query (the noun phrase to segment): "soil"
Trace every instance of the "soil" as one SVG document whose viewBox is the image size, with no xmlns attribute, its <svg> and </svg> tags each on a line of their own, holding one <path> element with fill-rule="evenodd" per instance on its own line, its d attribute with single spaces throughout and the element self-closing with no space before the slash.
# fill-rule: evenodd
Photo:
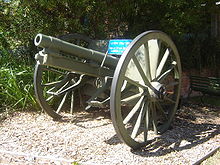
<svg viewBox="0 0 220 165">
<path fill-rule="evenodd" d="M 163 134 L 154 138 L 150 144 L 138 150 L 133 150 L 119 140 L 116 134 L 111 121 L 109 110 L 95 110 L 91 112 L 77 112 L 72 116 L 69 115 L 59 121 L 55 121 L 44 113 L 34 112 L 16 112 L 0 122 L 0 164 L 61 164 L 65 164 L 100 165 L 128 165 L 185 164 L 193 164 L 211 151 L 220 146 L 220 108 L 201 105 L 188 104 L 182 107 L 178 110 L 173 123 L 172 128 Z"/>
</svg>

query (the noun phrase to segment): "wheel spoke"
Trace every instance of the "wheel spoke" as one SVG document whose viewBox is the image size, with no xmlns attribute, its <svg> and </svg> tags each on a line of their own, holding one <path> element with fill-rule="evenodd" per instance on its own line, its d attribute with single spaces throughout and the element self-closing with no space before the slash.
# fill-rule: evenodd
<svg viewBox="0 0 220 165">
<path fill-rule="evenodd" d="M 157 134 L 158 130 L 157 129 L 157 116 L 155 103 L 151 103 L 151 107 L 152 117 L 152 121 L 154 133 Z"/>
<path fill-rule="evenodd" d="M 45 92 L 48 94 L 53 94 L 55 93 L 51 91 L 55 89 L 55 87 L 53 87 L 49 89 Z"/>
<path fill-rule="evenodd" d="M 150 69 L 150 65 L 149 52 L 148 42 L 143 45 L 144 47 L 144 51 L 146 66 L 146 75 L 149 81 L 153 80 L 152 79 L 151 75 L 150 71 L 151 73 Z"/>
<path fill-rule="evenodd" d="M 56 96 L 54 92 L 51 91 L 55 89 L 55 87 L 54 87 L 50 88 L 50 89 L 46 91 L 46 94 L 52 95 L 50 96 L 46 99 L 46 101 L 50 101 L 53 97 L 54 99 L 54 96 Z"/>
<path fill-rule="evenodd" d="M 46 99 L 46 101 L 50 101 L 51 99 L 55 97 L 55 95 L 52 95 Z"/>
<path fill-rule="evenodd" d="M 53 87 L 46 91 L 48 92 L 46 92 L 47 94 L 58 95 L 58 91 L 59 93 L 63 88 L 64 90 L 65 86 L 69 84 L 69 79 L 66 75 L 66 77 L 60 81 L 53 82 L 51 83 L 46 83 L 50 85 L 42 84 L 41 86 L 44 87 L 46 86 L 44 85 L 48 86 L 53 85 L 55 86 Z M 53 89 L 58 89 L 57 91 L 56 92 L 52 92 Z M 57 88 L 61 88 L 59 89 Z"/>
<path fill-rule="evenodd" d="M 73 114 L 74 108 L 74 91 L 71 91 L 71 101 L 70 105 L 71 103 L 70 108 L 70 113 Z"/>
<path fill-rule="evenodd" d="M 156 91 L 156 90 L 151 84 L 147 78 L 141 66 L 136 57 L 137 56 L 133 56 L 133 58 L 132 58 L 134 62 L 134 63 L 136 66 L 145 84 L 146 85 L 151 89 L 154 91 Z"/>
<path fill-rule="evenodd" d="M 142 79 L 147 86 L 151 85 L 150 84 L 150 83 L 145 74 L 139 62 L 138 61 L 136 56 L 132 56 L 134 57 L 132 58 L 135 65 L 138 71 L 141 76 Z"/>
<path fill-rule="evenodd" d="M 121 103 L 127 103 L 139 98 L 143 95 L 143 93 L 139 93 L 128 97 L 121 100 Z"/>
<path fill-rule="evenodd" d="M 160 75 L 165 64 L 169 55 L 170 55 L 170 50 L 168 47 L 167 50 L 166 50 L 164 55 L 163 56 L 161 61 L 156 71 L 156 77 L 158 77 Z"/>
<path fill-rule="evenodd" d="M 124 81 L 122 86 L 121 91 L 122 92 L 126 89 L 127 83 L 127 81 Z"/>
<path fill-rule="evenodd" d="M 161 45 L 160 41 L 156 39 L 153 39 L 148 41 L 149 49 L 150 65 L 151 73 L 151 77 L 152 79 L 156 78 L 156 71 L 158 63 L 159 54 L 160 50 L 160 45 Z"/>
<path fill-rule="evenodd" d="M 55 82 L 45 83 L 47 84 L 42 84 L 43 87 L 55 85 L 59 84 L 61 81 L 53 81 Z"/>
<path fill-rule="evenodd" d="M 59 106 L 56 112 L 57 113 L 59 113 L 63 106 L 66 100 L 68 93 L 68 92 L 64 94 L 66 95 L 64 95 L 62 100 L 61 101 Z"/>
<path fill-rule="evenodd" d="M 53 87 L 46 91 L 46 93 L 52 95 L 56 95 L 56 96 L 60 95 L 60 93 L 65 87 L 69 85 L 70 82 L 66 82 L 63 86 L 59 87 L 61 88 L 54 92 L 51 91 L 57 88 L 55 87 Z M 62 82 L 62 84 L 63 84 L 63 83 Z"/>
<path fill-rule="evenodd" d="M 125 80 L 129 83 L 137 87 L 141 87 L 140 88 L 148 90 L 148 87 L 139 83 L 138 81 L 135 81 L 125 76 L 124 79 Z"/>
<path fill-rule="evenodd" d="M 162 81 L 168 76 L 166 75 L 170 75 L 168 74 L 173 70 L 177 63 L 175 62 L 177 61 L 173 61 L 172 64 L 171 68 L 166 71 L 161 75 L 157 78 L 157 81 L 161 82 Z"/>
<path fill-rule="evenodd" d="M 60 91 L 55 94 L 59 95 L 63 95 L 62 94 L 70 91 L 75 89 L 76 88 L 80 85 L 81 82 L 82 84 L 82 80 L 84 76 L 85 75 L 81 75 L 79 80 L 76 82 L 74 82 L 76 83 L 64 89 L 63 87 L 62 90 L 58 90 Z M 67 78 L 66 78 L 67 80 L 69 79 Z"/>
<path fill-rule="evenodd" d="M 125 98 L 126 96 L 131 95 L 131 91 L 132 93 L 133 94 L 135 93 L 133 92 L 132 91 L 132 89 L 136 89 L 137 88 L 133 85 L 129 84 L 128 85 L 122 92 L 121 90 L 121 99 Z M 143 91 L 143 90 L 142 89 L 142 91 Z"/>
<path fill-rule="evenodd" d="M 143 104 L 143 100 L 144 96 L 142 96 L 136 104 L 125 118 L 123 121 L 124 124 L 127 124 L 134 115 L 139 109 L 142 104 Z"/>
<path fill-rule="evenodd" d="M 55 92 L 52 94 L 58 95 L 59 95 L 59 94 L 64 88 L 68 86 L 70 82 L 66 82 L 62 87 L 59 88 L 61 89 L 59 89 Z"/>
<path fill-rule="evenodd" d="M 141 121 L 143 120 L 145 108 L 144 110 L 144 102 L 141 107 L 141 110 L 139 114 L 136 122 L 134 128 L 132 132 L 131 137 L 132 138 L 134 139 L 137 135 L 139 129 L 141 125 Z"/>
<path fill-rule="evenodd" d="M 146 142 L 147 141 L 147 137 L 149 128 L 149 103 L 147 103 L 147 105 L 146 103 L 144 107 L 146 110 L 144 111 L 146 111 L 145 115 L 144 128 L 144 141 Z"/>
</svg>

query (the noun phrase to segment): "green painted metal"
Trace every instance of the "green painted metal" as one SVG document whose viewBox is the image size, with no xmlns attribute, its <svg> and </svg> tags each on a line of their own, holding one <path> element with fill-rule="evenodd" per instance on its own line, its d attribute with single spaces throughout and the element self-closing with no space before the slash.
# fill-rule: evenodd
<svg viewBox="0 0 220 165">
<path fill-rule="evenodd" d="M 204 96 L 206 94 L 220 96 L 220 78 L 210 77 L 193 76 L 191 76 L 190 79 L 190 91 L 189 95 L 191 94 L 192 90 L 202 92 Z"/>
<path fill-rule="evenodd" d="M 155 134 L 162 133 L 168 129 L 171 123 L 178 105 L 180 95 L 181 77 L 181 67 L 179 55 L 174 43 L 165 33 L 158 31 L 149 31 L 143 33 L 136 37 L 126 49 L 119 59 L 101 52 L 91 49 L 96 42 L 86 37 L 79 35 L 71 35 L 70 39 L 76 39 L 78 45 L 74 44 L 52 37 L 41 34 L 38 34 L 35 39 L 35 45 L 44 49 L 39 52 L 35 56 L 37 63 L 35 69 L 34 83 L 36 96 L 42 108 L 53 118 L 61 118 L 66 110 L 72 114 L 74 111 L 75 98 L 79 98 L 81 95 L 75 97 L 76 93 L 83 93 L 90 97 L 86 102 L 88 106 L 85 108 L 95 107 L 104 108 L 110 104 L 110 109 L 112 121 L 117 134 L 121 140 L 133 149 L 146 145 L 149 141 L 149 131 L 153 130 Z M 80 46 L 81 41 L 89 43 L 87 48 Z M 105 44 L 106 40 L 102 41 L 98 42 Z"/>
<path fill-rule="evenodd" d="M 105 56 L 105 54 L 94 50 L 85 48 L 80 46 L 75 45 L 50 36 L 47 36 L 42 34 L 38 34 L 35 38 L 34 42 L 36 46 L 43 48 L 46 48 L 59 53 L 61 52 L 66 53 L 69 55 L 75 56 L 76 57 L 80 57 L 80 58 L 92 60 L 100 64 L 101 64 Z M 115 69 L 116 66 L 118 61 L 118 58 L 111 56 L 106 56 L 105 62 L 105 66 Z M 64 65 L 65 65 L 65 63 L 61 63 Z"/>
<path fill-rule="evenodd" d="M 94 66 L 94 64 L 86 63 L 72 59 L 66 57 L 61 55 L 58 53 L 54 53 L 53 51 L 49 51 L 46 49 L 36 55 L 35 57 L 39 62 L 40 64 L 49 66 L 54 67 L 55 67 L 73 72 L 73 71 L 81 74 L 85 74 L 91 76 L 98 77 L 113 76 L 114 71 L 109 69 L 110 68 L 105 68 L 98 66 Z"/>
</svg>

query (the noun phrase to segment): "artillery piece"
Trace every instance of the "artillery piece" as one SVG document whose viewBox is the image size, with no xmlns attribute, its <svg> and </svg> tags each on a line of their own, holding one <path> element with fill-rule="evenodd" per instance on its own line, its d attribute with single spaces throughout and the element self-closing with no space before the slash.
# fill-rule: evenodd
<svg viewBox="0 0 220 165">
<path fill-rule="evenodd" d="M 88 106 L 85 108 L 96 107 L 102 108 L 110 106 L 110 111 L 113 124 L 117 134 L 122 141 L 132 148 L 138 148 L 148 143 L 148 135 L 150 128 L 156 134 L 165 132 L 169 128 L 176 111 L 179 102 L 181 82 L 181 67 L 179 55 L 176 47 L 172 40 L 165 33 L 158 31 L 147 31 L 137 36 L 125 49 L 120 57 L 111 55 L 106 47 L 103 52 L 96 49 L 98 45 L 102 44 L 107 45 L 111 41 L 99 40 L 92 40 L 87 37 L 83 37 L 80 35 L 73 35 L 69 37 L 75 39 L 77 43 L 73 44 L 59 39 L 41 34 L 38 34 L 35 39 L 35 45 L 44 49 L 37 53 L 35 57 L 37 62 L 35 67 L 34 82 L 36 96 L 39 103 L 46 113 L 53 118 L 61 118 L 64 112 L 70 109 L 70 113 L 73 113 L 74 105 L 74 93 L 78 90 L 86 94 L 89 98 L 86 102 Z"/>
</svg>

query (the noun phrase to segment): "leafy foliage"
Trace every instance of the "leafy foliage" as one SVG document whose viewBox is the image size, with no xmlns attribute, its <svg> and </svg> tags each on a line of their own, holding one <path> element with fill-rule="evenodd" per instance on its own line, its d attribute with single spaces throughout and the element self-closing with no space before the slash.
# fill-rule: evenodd
<svg viewBox="0 0 220 165">
<path fill-rule="evenodd" d="M 119 0 L 64 0 L 60 1 L 56 0 L 0 0 L 0 32 L 1 82 L 1 92 L 7 89 L 6 93 L 2 92 L 1 101 L 8 100 L 10 95 L 13 101 L 9 104 L 24 106 L 30 101 L 30 104 L 34 104 L 34 100 L 32 96 L 33 91 L 32 87 L 33 57 L 36 51 L 33 40 L 37 33 L 43 33 L 49 35 L 56 36 L 71 33 L 82 33 L 94 39 L 100 39 L 120 37 L 133 38 L 142 32 L 148 30 L 155 29 L 163 31 L 170 34 L 179 48 L 184 68 L 190 68 L 195 67 L 199 68 L 210 65 L 217 67 L 220 59 L 217 55 L 217 41 L 214 39 L 210 41 L 210 18 L 211 12 L 216 12 L 218 8 L 215 5 L 215 1 L 203 0 L 168 0 Z M 15 94 L 20 98 L 14 98 L 14 91 L 21 92 Z M 8 83 L 16 85 L 13 87 L 4 85 Z"/>
<path fill-rule="evenodd" d="M 3 0 L 1 2 L 1 15 L 3 19 L 2 31 L 8 31 L 10 36 L 15 40 L 20 41 L 24 44 L 34 37 L 36 34 L 41 32 L 46 34 L 55 36 L 65 33 L 71 33 L 75 32 L 79 33 L 83 33 L 92 37 L 95 38 L 111 37 L 111 34 L 117 37 L 128 34 L 128 37 L 133 37 L 142 32 L 151 29 L 158 29 L 166 32 L 171 35 L 181 35 L 189 33 L 199 33 L 205 29 L 201 27 L 207 19 L 206 18 L 206 9 L 201 5 L 203 0 L 191 0 L 193 1 L 182 0 L 178 1 L 174 0 L 167 1 L 163 0 L 140 0 L 132 1 L 123 0 L 119 1 L 113 0 L 106 0 L 102 1 L 98 0 L 65 0 L 61 1 L 55 0 L 47 1 L 49 0 L 35 0 L 31 1 L 27 0 L 12 0 L 8 2 Z"/>
<path fill-rule="evenodd" d="M 33 68 L 30 66 L 23 63 L 25 62 L 18 62 L 21 61 L 17 58 L 9 55 L 0 58 L 0 63 L 1 67 L 0 70 L 0 101 L 2 106 L 8 106 L 14 108 L 21 108 L 23 109 L 32 106 L 32 107 L 36 107 L 36 101 L 34 96 L 33 87 Z"/>
</svg>

